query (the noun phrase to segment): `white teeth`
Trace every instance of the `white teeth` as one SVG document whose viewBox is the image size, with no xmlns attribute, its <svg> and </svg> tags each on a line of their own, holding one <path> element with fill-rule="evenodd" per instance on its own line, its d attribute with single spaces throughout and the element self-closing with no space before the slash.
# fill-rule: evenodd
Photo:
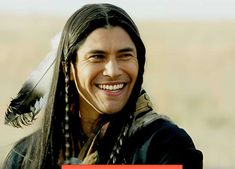
<svg viewBox="0 0 235 169">
<path fill-rule="evenodd" d="M 124 86 L 123 82 L 122 84 L 110 85 L 101 85 L 103 84 L 98 85 L 99 88 L 105 90 L 112 90 L 110 91 L 118 90 L 122 89 Z"/>
</svg>

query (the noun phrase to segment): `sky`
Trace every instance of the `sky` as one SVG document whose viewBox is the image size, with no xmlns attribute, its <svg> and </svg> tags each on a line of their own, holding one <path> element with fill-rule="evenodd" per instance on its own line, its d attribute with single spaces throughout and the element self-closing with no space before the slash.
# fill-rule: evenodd
<svg viewBox="0 0 235 169">
<path fill-rule="evenodd" d="M 235 20 L 235 0 L 105 0 L 107 1 L 101 0 L 0 0 L 0 13 L 14 13 L 23 15 L 28 14 L 36 14 L 69 16 L 76 10 L 82 6 L 87 3 L 93 3 L 106 2 L 115 4 L 121 7 L 129 13 L 133 18 L 142 19 L 166 19 L 199 20 L 219 20 L 224 19 L 231 20 Z"/>
</svg>

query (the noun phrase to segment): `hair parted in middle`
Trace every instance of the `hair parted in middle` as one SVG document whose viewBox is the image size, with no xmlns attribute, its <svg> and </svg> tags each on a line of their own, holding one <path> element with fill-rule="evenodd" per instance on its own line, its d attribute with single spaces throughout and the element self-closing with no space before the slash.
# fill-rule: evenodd
<svg viewBox="0 0 235 169">
<path fill-rule="evenodd" d="M 145 60 L 145 47 L 141 39 L 137 27 L 131 18 L 123 9 L 111 4 L 103 3 L 105 4 L 89 4 L 84 6 L 78 10 L 69 18 L 64 27 L 61 37 L 57 53 L 55 64 L 55 70 L 53 76 L 52 83 L 45 112 L 43 126 L 38 138 L 39 146 L 33 149 L 36 153 L 35 160 L 31 162 L 31 166 L 35 166 L 35 168 L 42 168 L 49 165 L 51 168 L 55 168 L 54 164 L 58 164 L 58 159 L 62 159 L 61 163 L 65 162 L 77 152 L 74 142 L 79 139 L 75 132 L 78 130 L 79 117 L 78 112 L 79 111 L 78 100 L 79 93 L 76 88 L 74 82 L 70 77 L 70 65 L 76 61 L 76 52 L 91 32 L 99 28 L 105 28 L 117 26 L 121 27 L 128 33 L 136 48 L 137 52 L 137 57 L 139 68 L 136 82 L 127 103 L 121 111 L 115 114 L 110 123 L 107 133 L 109 136 L 109 140 L 114 142 L 114 145 L 107 146 L 107 150 L 100 150 L 103 154 L 99 156 L 98 163 L 123 163 L 117 159 L 119 159 L 121 149 L 124 149 L 122 141 L 124 141 L 128 130 L 128 125 L 130 125 L 132 116 L 135 111 L 137 99 L 141 90 L 143 79 Z M 104 119 L 110 118 L 104 114 Z M 117 148 L 119 153 L 116 152 Z M 110 157 L 112 153 L 112 159 Z"/>
</svg>

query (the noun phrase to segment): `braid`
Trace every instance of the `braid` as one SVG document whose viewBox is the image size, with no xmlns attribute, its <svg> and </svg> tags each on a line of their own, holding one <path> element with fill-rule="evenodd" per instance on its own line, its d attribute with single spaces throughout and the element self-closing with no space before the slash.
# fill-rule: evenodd
<svg viewBox="0 0 235 169">
<path fill-rule="evenodd" d="M 128 118 L 128 119 L 126 123 L 122 128 L 119 136 L 118 137 L 116 142 L 110 155 L 110 157 L 107 162 L 107 164 L 124 163 L 124 164 L 126 163 L 125 159 L 126 158 L 120 157 L 126 153 L 120 151 L 124 151 L 124 144 L 125 146 L 124 142 L 125 142 L 128 135 L 128 132 L 133 119 L 133 115 L 130 115 Z"/>
<path fill-rule="evenodd" d="M 69 101 L 69 90 L 70 74 L 70 69 L 68 61 L 67 62 L 66 61 L 64 65 L 65 79 L 65 108 L 64 125 L 64 129 L 65 145 L 65 150 L 64 155 L 65 159 L 64 163 L 67 164 L 69 163 L 70 151 L 70 139 L 69 141 L 70 136 L 69 119 L 70 104 Z"/>
</svg>

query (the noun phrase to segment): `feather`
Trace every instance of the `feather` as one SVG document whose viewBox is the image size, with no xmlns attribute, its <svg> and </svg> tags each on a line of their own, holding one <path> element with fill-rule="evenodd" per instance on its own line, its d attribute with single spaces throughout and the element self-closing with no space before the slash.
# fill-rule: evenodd
<svg viewBox="0 0 235 169">
<path fill-rule="evenodd" d="M 31 73 L 29 77 L 23 85 L 15 98 L 13 98 L 8 107 L 5 114 L 5 124 L 11 125 L 15 127 L 22 127 L 22 124 L 26 126 L 32 124 L 32 123 L 35 118 L 35 117 L 46 105 L 52 79 L 52 77 L 54 70 L 54 66 L 58 44 L 59 38 L 61 34 L 59 33 L 52 41 L 52 50 L 47 56 L 39 65 L 36 70 Z"/>
</svg>

